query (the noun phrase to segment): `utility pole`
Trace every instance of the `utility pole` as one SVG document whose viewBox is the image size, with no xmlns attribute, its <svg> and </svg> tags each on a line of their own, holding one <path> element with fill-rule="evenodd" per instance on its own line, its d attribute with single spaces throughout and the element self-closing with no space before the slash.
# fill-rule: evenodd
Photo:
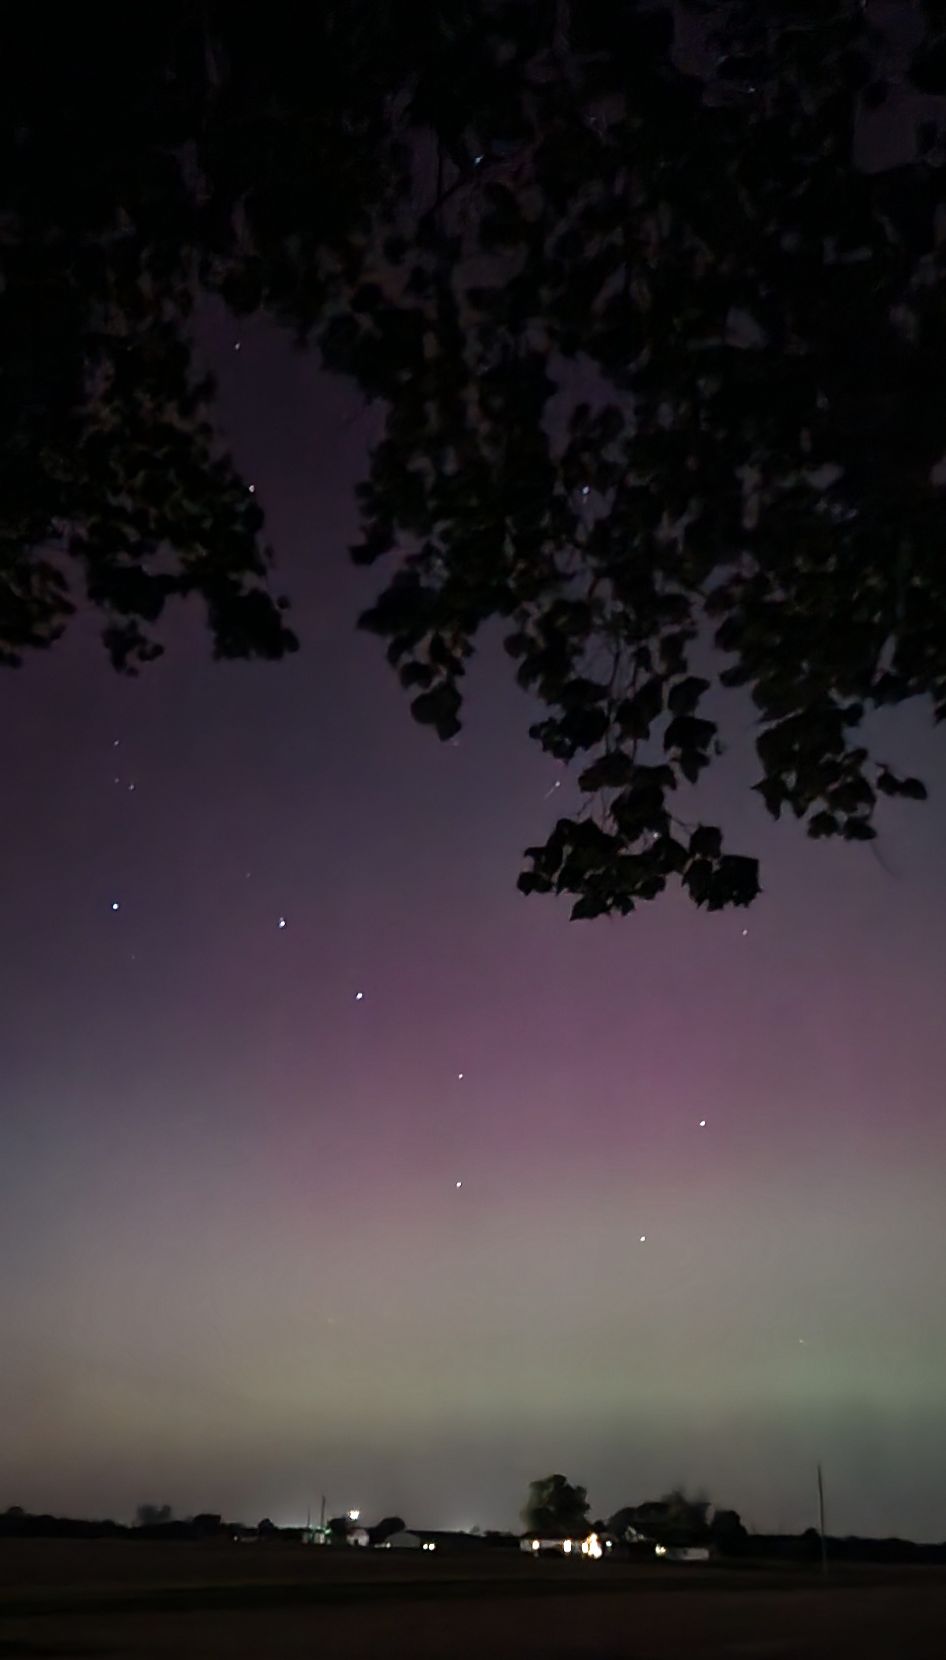
<svg viewBox="0 0 946 1660">
<path fill-rule="evenodd" d="M 821 1570 L 824 1577 L 827 1573 L 827 1558 L 825 1528 L 824 1489 L 822 1468 L 820 1461 L 817 1466 L 817 1473 L 819 1508 L 819 1525 L 821 1560 Z"/>
<path fill-rule="evenodd" d="M 320 1530 L 324 1538 L 325 1522 L 326 1498 L 322 1493 L 321 1498 L 320 1523 Z"/>
</svg>

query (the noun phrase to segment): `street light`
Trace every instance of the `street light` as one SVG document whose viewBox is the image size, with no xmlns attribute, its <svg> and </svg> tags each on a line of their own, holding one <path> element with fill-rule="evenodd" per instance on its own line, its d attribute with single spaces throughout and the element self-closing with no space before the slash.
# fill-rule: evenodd
<svg viewBox="0 0 946 1660">
<path fill-rule="evenodd" d="M 360 1509 L 355 1508 L 348 1511 L 348 1519 L 353 1523 L 358 1521 L 360 1517 Z"/>
</svg>

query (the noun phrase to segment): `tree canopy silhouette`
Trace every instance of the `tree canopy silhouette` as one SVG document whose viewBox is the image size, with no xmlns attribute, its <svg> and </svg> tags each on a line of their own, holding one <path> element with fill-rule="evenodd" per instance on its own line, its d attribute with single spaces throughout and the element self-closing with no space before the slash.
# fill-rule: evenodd
<svg viewBox="0 0 946 1660">
<path fill-rule="evenodd" d="M 154 1527 L 165 1526 L 174 1519 L 172 1508 L 169 1504 L 144 1503 L 137 1506 L 135 1517 L 135 1525 L 141 1527 Z"/>
<path fill-rule="evenodd" d="M 465 669 L 485 626 L 498 623 L 518 680 L 538 705 L 530 733 L 553 758 L 576 764 L 581 806 L 528 853 L 522 891 L 570 894 L 574 917 L 627 912 L 677 881 L 699 906 L 748 905 L 760 889 L 757 864 L 701 819 L 699 782 L 724 748 L 730 688 L 754 702 L 759 794 L 770 813 L 794 812 L 811 836 L 870 840 L 879 795 L 924 797 L 924 786 L 875 753 L 863 723 L 872 710 L 916 696 L 946 714 L 946 565 L 941 557 L 946 483 L 943 163 L 946 21 L 942 0 L 925 0 L 926 31 L 909 71 L 926 100 L 913 161 L 890 170 L 855 165 L 855 123 L 886 100 L 885 43 L 860 0 L 682 3 L 697 21 L 701 68 L 680 66 L 669 6 L 646 0 L 616 8 L 599 0 L 432 0 L 408 10 L 380 0 L 351 0 L 266 30 L 241 7 L 168 5 L 148 18 L 69 14 L 50 32 L 39 9 L 21 14 L 0 68 L 5 113 L 0 311 L 0 659 L 9 663 L 59 637 L 79 602 L 99 608 L 112 661 L 129 672 L 158 653 L 169 601 L 200 599 L 219 655 L 279 657 L 297 644 L 271 583 L 260 508 L 214 430 L 213 384 L 196 365 L 193 310 L 201 295 L 275 319 L 380 405 L 385 423 L 360 489 L 359 562 L 388 561 L 389 579 L 361 623 L 383 639 L 418 720 L 446 739 L 459 730 Z"/>
<path fill-rule="evenodd" d="M 554 1474 L 530 1483 L 529 1495 L 521 1514 L 526 1528 L 541 1536 L 550 1537 L 581 1533 L 587 1530 L 589 1506 L 585 1488 L 570 1484 L 562 1474 Z"/>
</svg>

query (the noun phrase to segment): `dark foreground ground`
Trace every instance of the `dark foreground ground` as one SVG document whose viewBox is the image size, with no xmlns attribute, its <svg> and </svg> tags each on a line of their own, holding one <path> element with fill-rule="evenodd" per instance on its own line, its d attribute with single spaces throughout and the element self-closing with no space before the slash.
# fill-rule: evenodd
<svg viewBox="0 0 946 1660">
<path fill-rule="evenodd" d="M 0 1660 L 109 1656 L 116 1660 L 336 1660 L 596 1660 L 884 1660 L 946 1660 L 946 1569 L 843 1569 L 826 1587 L 804 1571 L 747 1565 L 738 1568 L 545 1563 L 492 1553 L 467 1557 L 325 1552 L 301 1547 L 0 1540 Z"/>
</svg>

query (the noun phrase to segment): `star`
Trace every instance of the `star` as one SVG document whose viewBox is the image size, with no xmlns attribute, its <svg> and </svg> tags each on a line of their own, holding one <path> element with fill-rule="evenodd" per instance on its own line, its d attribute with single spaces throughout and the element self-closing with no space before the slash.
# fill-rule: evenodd
<svg viewBox="0 0 946 1660">
<path fill-rule="evenodd" d="M 646 1242 L 646 1235 L 641 1235 L 639 1240 L 640 1244 Z"/>
<path fill-rule="evenodd" d="M 127 787 L 129 792 L 134 792 L 137 786 L 133 783 L 129 783 Z"/>
<path fill-rule="evenodd" d="M 255 494 L 256 486 L 252 483 L 248 485 L 248 490 L 250 494 Z"/>
<path fill-rule="evenodd" d="M 234 351 L 238 352 L 241 350 L 242 342 L 237 340 L 234 344 Z"/>
<path fill-rule="evenodd" d="M 359 1001 L 363 1000 L 364 995 L 362 991 L 355 992 L 355 1000 Z"/>
<path fill-rule="evenodd" d="M 285 916 L 280 916 L 277 925 L 280 930 L 285 928 L 287 925 Z"/>
<path fill-rule="evenodd" d="M 456 1189 L 459 1190 L 462 1186 L 462 1181 L 458 1180 L 455 1184 Z"/>
<path fill-rule="evenodd" d="M 706 1127 L 706 1120 L 704 1119 L 699 1121 L 699 1127 L 702 1128 Z"/>
<path fill-rule="evenodd" d="M 458 1080 L 463 1080 L 464 1076 L 464 1072 L 459 1072 L 457 1075 Z"/>
<path fill-rule="evenodd" d="M 748 930 L 749 929 L 745 928 L 742 931 L 742 937 L 746 937 L 748 934 Z"/>
<path fill-rule="evenodd" d="M 113 901 L 111 904 L 111 908 L 112 912 L 117 912 L 120 908 L 120 903 L 117 901 Z"/>
</svg>

